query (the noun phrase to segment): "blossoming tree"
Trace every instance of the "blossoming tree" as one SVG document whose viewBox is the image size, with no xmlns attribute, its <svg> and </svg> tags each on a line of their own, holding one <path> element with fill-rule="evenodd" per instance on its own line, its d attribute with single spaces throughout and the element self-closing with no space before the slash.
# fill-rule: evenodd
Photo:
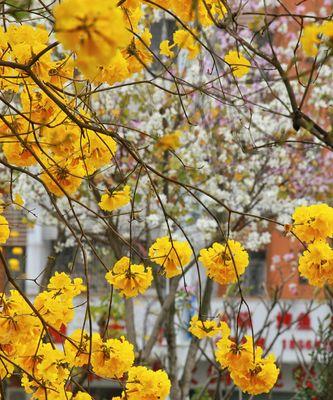
<svg viewBox="0 0 333 400">
<path fill-rule="evenodd" d="M 123 390 L 118 399 L 188 399 L 192 373 L 202 341 L 212 341 L 214 354 L 201 354 L 210 359 L 217 375 L 228 372 L 235 386 L 241 391 L 253 395 L 270 392 L 277 380 L 279 371 L 274 354 L 266 354 L 255 339 L 255 328 L 251 322 L 251 336 L 238 329 L 238 317 L 242 306 L 248 307 L 242 279 L 249 265 L 249 251 L 269 242 L 268 224 L 279 227 L 302 244 L 304 253 L 299 259 L 299 273 L 315 286 L 327 287 L 333 283 L 333 251 L 329 241 L 333 234 L 333 209 L 325 203 L 331 187 L 330 163 L 333 144 L 327 107 L 330 103 L 327 79 L 331 72 L 331 41 L 333 30 L 329 9 L 325 4 L 315 16 L 301 5 L 293 9 L 266 1 L 234 4 L 221 0 L 191 2 L 138 0 L 112 1 L 64 0 L 60 2 L 18 2 L 3 5 L 0 51 L 2 175 L 6 192 L 1 209 L 14 206 L 23 209 L 32 220 L 36 203 L 41 207 L 39 220 L 57 225 L 64 232 L 60 244 L 69 243 L 77 249 L 72 267 L 65 272 L 57 272 L 53 263 L 45 266 L 44 279 L 34 279 L 41 292 L 32 300 L 20 288 L 3 253 L 0 256 L 11 290 L 1 295 L 0 374 L 2 381 L 16 373 L 25 391 L 37 400 L 58 399 L 89 400 L 91 396 L 85 382 L 90 374 L 117 382 Z M 176 293 L 182 281 L 186 287 L 190 278 L 194 284 L 198 307 L 187 328 L 192 335 L 184 364 L 177 360 Z M 110 285 L 106 320 L 100 332 L 93 331 L 90 277 L 92 255 L 105 270 L 105 284 Z M 213 283 L 234 287 L 240 300 L 234 321 L 226 321 L 210 314 Z M 156 310 L 147 338 L 139 346 L 133 297 L 151 296 Z M 107 327 L 112 316 L 115 291 L 120 294 L 125 305 L 126 337 L 109 337 Z M 60 331 L 75 318 L 76 298 L 85 295 L 83 326 L 68 336 Z M 151 366 L 158 333 L 162 326 L 167 344 L 167 354 L 158 371 Z M 172 21 L 172 33 L 157 40 L 149 31 L 152 25 L 165 20 Z M 0 242 L 5 246 L 11 227 L 1 214 Z M 64 337 L 63 347 L 55 346 L 51 331 Z M 83 263 L 82 278 L 77 277 L 76 262 L 79 257 Z M 112 263 L 107 261 L 105 251 L 111 253 Z M 1 398 L 6 395 L 1 384 Z"/>
</svg>

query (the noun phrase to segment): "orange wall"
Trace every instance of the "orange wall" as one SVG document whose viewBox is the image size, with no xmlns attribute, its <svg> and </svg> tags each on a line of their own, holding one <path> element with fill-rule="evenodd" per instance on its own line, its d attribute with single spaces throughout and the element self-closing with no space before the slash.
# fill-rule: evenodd
<svg viewBox="0 0 333 400">
<path fill-rule="evenodd" d="M 288 237 L 273 228 L 271 232 L 272 239 L 267 248 L 266 265 L 266 283 L 268 291 L 272 296 L 277 288 L 283 287 L 279 297 L 286 299 L 309 299 L 314 297 L 316 288 L 300 281 L 298 270 L 298 258 L 303 250 L 302 245 L 295 239 L 288 235 Z M 274 262 L 274 256 L 279 256 L 283 260 L 280 262 Z"/>
</svg>

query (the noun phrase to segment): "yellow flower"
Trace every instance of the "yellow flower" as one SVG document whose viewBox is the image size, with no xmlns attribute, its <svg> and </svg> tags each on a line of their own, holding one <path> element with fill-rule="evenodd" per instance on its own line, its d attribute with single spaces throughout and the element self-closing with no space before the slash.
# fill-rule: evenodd
<svg viewBox="0 0 333 400">
<path fill-rule="evenodd" d="M 1 126 L 1 138 L 0 142 L 3 143 L 2 148 L 4 154 L 8 162 L 16 166 L 31 166 L 37 164 L 37 162 L 32 152 L 39 154 L 39 152 L 34 135 L 31 132 L 31 124 L 22 118 L 15 118 L 10 125 L 11 129 L 6 125 Z"/>
<path fill-rule="evenodd" d="M 15 207 L 16 209 L 20 209 L 24 204 L 24 201 L 21 195 L 17 193 L 16 195 L 15 193 L 14 199 Z"/>
<path fill-rule="evenodd" d="M 149 249 L 149 256 L 152 261 L 159 265 L 163 267 L 165 274 L 166 278 L 171 278 L 178 275 L 182 273 L 182 269 L 188 264 L 190 260 L 192 255 L 192 251 L 190 245 L 186 242 L 176 241 L 174 240 L 171 242 L 169 237 L 165 236 L 157 239 Z"/>
<path fill-rule="evenodd" d="M 229 327 L 226 322 L 221 322 L 221 327 L 222 337 L 217 343 L 217 349 L 215 353 L 216 358 L 223 368 L 229 368 L 230 371 L 238 367 L 239 368 L 241 357 L 244 363 L 245 358 L 249 360 L 253 357 L 253 349 L 251 343 L 251 338 L 248 336 L 245 337 L 246 341 L 242 344 L 238 344 L 229 338 L 231 332 Z"/>
<path fill-rule="evenodd" d="M 316 24 L 311 24 L 309 25 L 308 25 L 304 28 L 300 42 L 304 51 L 307 56 L 315 57 L 317 55 L 318 51 L 318 45 L 321 41 L 318 36 L 320 33 L 320 27 Z"/>
<path fill-rule="evenodd" d="M 11 344 L 17 346 L 31 342 L 34 338 L 38 339 L 42 329 L 41 321 L 34 315 L 32 310 L 18 291 L 12 289 L 8 298 L 2 293 L 0 303 L 1 307 L 0 316 L 0 344 L 3 345 Z"/>
<path fill-rule="evenodd" d="M 66 325 L 72 320 L 74 316 L 73 303 L 72 298 L 65 298 L 61 293 L 58 295 L 53 292 L 43 291 L 37 295 L 34 301 L 34 305 L 37 310 L 47 323 L 51 324 L 55 329 L 60 329 L 61 325 Z"/>
<path fill-rule="evenodd" d="M 110 63 L 118 48 L 125 48 L 131 43 L 132 35 L 126 28 L 126 17 L 123 13 L 120 7 L 117 7 L 117 1 L 111 1 L 97 0 L 93 2 L 89 0 L 65 0 L 55 7 L 54 6 L 55 26 L 56 34 L 59 41 L 63 44 L 65 48 L 76 52 L 78 57 L 78 64 L 84 73 L 93 71 L 100 65 L 105 65 Z M 82 65 L 79 64 L 82 59 Z"/>
<path fill-rule="evenodd" d="M 134 348 L 123 336 L 119 339 L 108 339 L 104 343 L 98 334 L 93 334 L 93 349 L 91 357 L 91 362 L 94 372 L 98 375 L 106 378 L 119 379 L 128 371 L 133 364 L 134 360 Z"/>
<path fill-rule="evenodd" d="M 0 215 L 0 243 L 2 244 L 6 243 L 7 239 L 8 239 L 10 234 L 10 230 L 8 224 L 8 222 L 4 216 Z"/>
<path fill-rule="evenodd" d="M 83 164 L 80 162 L 75 161 L 71 159 L 65 159 L 61 157 L 54 157 L 52 161 L 49 158 L 47 161 L 46 166 L 48 173 L 45 170 L 41 175 L 41 179 L 47 187 L 49 191 L 59 197 L 66 195 L 64 194 L 70 195 L 74 193 L 78 189 L 82 182 L 82 179 L 85 174 Z"/>
<path fill-rule="evenodd" d="M 125 0 L 123 4 L 122 5 L 127 8 L 131 10 L 134 10 L 141 6 L 140 0 Z"/>
<path fill-rule="evenodd" d="M 169 41 L 170 40 L 165 40 L 160 43 L 160 54 L 169 57 L 174 57 L 175 55 L 173 51 L 171 50 L 173 46 L 170 46 Z"/>
<path fill-rule="evenodd" d="M 47 287 L 49 291 L 53 290 L 57 292 L 60 291 L 63 293 L 72 297 L 79 295 L 82 292 L 86 291 L 86 286 L 83 285 L 82 278 L 74 278 L 72 282 L 70 276 L 63 272 L 61 273 L 55 272 L 55 275 L 51 277 L 49 283 Z"/>
<path fill-rule="evenodd" d="M 88 168 L 86 169 L 89 175 L 96 171 L 99 168 L 109 164 L 115 155 L 117 147 L 116 143 L 111 136 L 104 135 L 100 135 L 90 130 L 85 133 L 83 156 L 85 161 L 84 165 L 84 169 Z"/>
<path fill-rule="evenodd" d="M 117 82 L 121 82 L 127 78 L 131 75 L 129 71 L 128 60 L 122 53 L 118 48 L 116 53 L 111 62 L 106 65 L 98 66 L 95 71 L 92 71 L 90 75 L 86 75 L 95 85 L 100 84 L 104 82 L 112 85 Z M 114 115 L 114 110 L 112 112 Z"/>
<path fill-rule="evenodd" d="M 60 112 L 56 105 L 43 91 L 35 89 L 36 90 L 23 90 L 20 96 L 23 111 L 27 118 L 31 120 L 36 124 L 45 124 L 53 119 L 56 112 Z"/>
<path fill-rule="evenodd" d="M 178 1 L 180 0 L 161 0 L 157 3 L 160 5 L 174 13 L 179 19 L 185 23 L 193 22 L 197 23 L 197 22 L 203 26 L 210 26 L 214 24 L 214 20 L 217 21 L 224 18 L 226 14 L 226 10 L 225 8 L 220 0 L 208 0 L 204 3 L 205 2 L 196 2 L 194 5 L 192 0 Z"/>
<path fill-rule="evenodd" d="M 218 19 L 222 19 L 226 16 L 227 12 L 226 8 L 220 0 L 208 0 L 207 3 L 207 4 L 211 6 L 211 8 L 210 10 L 213 17 Z"/>
<path fill-rule="evenodd" d="M 321 33 L 322 33 L 326 36 L 330 37 L 330 39 L 333 35 L 333 21 L 325 21 L 320 28 Z"/>
<path fill-rule="evenodd" d="M 71 400 L 92 400 L 92 398 L 88 393 L 82 392 L 79 391 L 74 397 L 68 399 Z"/>
<path fill-rule="evenodd" d="M 125 393 L 123 393 L 122 399 L 133 400 L 165 400 L 168 396 L 170 391 L 171 385 L 170 381 L 165 371 L 160 370 L 154 371 L 142 366 L 130 368 L 127 381 L 125 388 Z"/>
<path fill-rule="evenodd" d="M 84 365 L 88 364 L 89 357 L 90 343 L 89 335 L 85 330 L 77 329 L 68 337 L 64 343 L 64 349 L 68 363 L 72 366 L 78 367 L 82 367 Z"/>
<path fill-rule="evenodd" d="M 31 25 L 25 24 L 21 25 L 9 24 L 6 34 L 7 38 L 7 42 L 10 43 L 11 48 L 11 52 L 10 52 L 12 60 L 24 64 L 31 60 L 31 58 L 45 48 L 48 41 L 48 31 L 43 26 L 37 27 L 32 27 Z"/>
<path fill-rule="evenodd" d="M 299 271 L 302 276 L 308 279 L 309 283 L 315 286 L 322 287 L 325 283 L 332 284 L 333 282 L 333 251 L 327 243 L 323 241 L 318 240 L 308 245 L 308 248 L 299 259 Z"/>
<path fill-rule="evenodd" d="M 153 279 L 152 272 L 150 267 L 145 268 L 143 264 L 135 265 L 137 264 L 130 264 L 130 261 L 128 257 L 123 257 L 118 261 L 116 262 L 112 270 L 106 273 L 105 277 L 108 282 L 120 291 L 120 293 L 127 297 L 131 297 L 136 296 L 140 293 L 144 293 L 151 284 Z"/>
<path fill-rule="evenodd" d="M 157 143 L 156 141 L 156 146 L 163 151 L 170 150 L 168 149 L 175 150 L 181 146 L 180 139 L 181 135 L 181 131 L 175 131 L 175 132 L 168 134 L 165 135 L 158 139 Z"/>
<path fill-rule="evenodd" d="M 188 51 L 188 58 L 191 60 L 195 58 L 196 58 L 200 51 L 200 48 L 198 43 L 194 38 L 191 33 L 185 30 L 178 30 L 173 34 L 173 38 L 174 44 L 178 45 L 178 47 L 185 49 Z"/>
<path fill-rule="evenodd" d="M 142 70 L 144 66 L 148 66 L 151 62 L 153 58 L 152 54 L 149 50 L 149 46 L 151 45 L 151 40 L 152 36 L 148 29 L 146 29 L 140 34 L 138 34 L 141 40 L 135 37 L 129 47 L 125 50 L 123 50 L 123 54 L 128 62 L 128 69 L 130 74 L 136 73 Z"/>
<path fill-rule="evenodd" d="M 40 355 L 41 361 L 37 365 L 37 375 L 45 381 L 52 383 L 57 382 L 64 382 L 69 375 L 69 371 L 66 367 L 66 361 L 65 354 L 59 349 L 53 348 L 50 343 L 42 344 L 38 352 L 39 357 Z"/>
<path fill-rule="evenodd" d="M 230 375 L 236 385 L 243 391 L 252 395 L 256 395 L 269 392 L 273 387 L 278 379 L 279 371 L 275 364 L 275 358 L 273 354 L 268 355 L 264 360 L 258 352 L 254 360 L 252 357 L 248 363 L 243 363 L 237 368 L 230 371 Z"/>
<path fill-rule="evenodd" d="M 35 356 L 35 361 L 30 376 L 33 375 L 36 381 L 32 379 L 24 374 L 22 378 L 21 383 L 27 393 L 32 393 L 32 398 L 38 400 L 45 400 L 49 399 L 52 400 L 65 399 L 65 384 L 68 379 L 70 372 L 67 368 L 66 359 L 64 353 L 60 350 L 52 347 L 50 343 L 41 343 Z M 42 382 L 43 386 L 38 385 L 37 381 Z"/>
<path fill-rule="evenodd" d="M 278 377 L 279 371 L 275 364 L 275 356 L 271 354 L 263 360 L 262 356 L 263 350 L 259 345 L 256 349 L 254 354 L 252 339 L 250 336 L 245 336 L 245 342 L 240 344 L 235 342 L 229 338 L 230 334 L 230 329 L 226 323 L 222 321 L 221 328 L 223 333 L 222 337 L 217 343 L 217 349 L 215 353 L 216 358 L 223 368 L 228 368 L 231 377 L 236 385 L 243 391 L 254 395 L 269 392 L 275 384 Z"/>
<path fill-rule="evenodd" d="M 51 125 L 55 124 L 52 128 L 46 127 L 43 128 L 41 138 L 41 142 L 43 143 L 43 147 L 58 157 L 66 158 L 70 154 L 76 155 L 76 157 L 82 156 L 82 150 L 80 140 L 81 133 L 80 128 L 76 125 L 68 121 L 65 116 L 60 112 L 55 118 Z"/>
<path fill-rule="evenodd" d="M 315 204 L 317 205 L 303 206 L 297 207 L 292 217 L 294 221 L 292 230 L 299 239 L 306 242 L 310 242 L 315 240 L 322 239 L 324 240 L 328 237 L 333 237 L 333 208 L 328 206 L 327 204 Z"/>
<path fill-rule="evenodd" d="M 251 64 L 249 60 L 245 58 L 242 54 L 237 51 L 229 51 L 227 55 L 225 56 L 224 60 L 230 67 L 234 76 L 238 78 L 240 78 L 247 74 L 250 70 L 250 68 Z"/>
<path fill-rule="evenodd" d="M 122 207 L 126 205 L 130 202 L 131 199 L 130 194 L 130 186 L 126 185 L 123 190 L 115 191 L 114 191 L 110 194 L 106 194 L 102 195 L 101 200 L 98 204 L 101 209 L 105 211 L 112 211 Z"/>
<path fill-rule="evenodd" d="M 13 142 L 11 143 L 4 143 L 3 145 L 3 149 L 4 155 L 5 155 L 8 162 L 16 166 L 31 166 L 36 164 L 37 162 L 35 158 L 29 150 L 21 145 L 19 142 Z"/>
<path fill-rule="evenodd" d="M 212 337 L 220 333 L 221 329 L 216 323 L 217 322 L 213 321 L 205 320 L 206 321 L 199 320 L 197 315 L 196 315 L 191 318 L 190 325 L 188 331 L 193 335 L 200 339 L 202 339 L 208 337 Z"/>
<path fill-rule="evenodd" d="M 223 285 L 235 282 L 237 281 L 237 274 L 239 276 L 243 274 L 249 263 L 249 257 L 247 252 L 240 243 L 233 240 L 229 240 L 227 245 L 223 245 L 219 243 L 215 243 L 209 248 L 200 250 L 200 255 L 199 259 L 207 270 L 208 276 L 215 281 Z"/>
<path fill-rule="evenodd" d="M 81 292 L 86 290 L 81 278 L 76 278 L 72 281 L 69 276 L 64 273 L 56 273 L 50 280 L 48 286 L 48 290 L 45 290 L 37 295 L 34 301 L 34 305 L 46 322 L 56 329 L 60 329 L 61 325 L 65 325 L 73 319 L 74 315 L 74 311 L 73 298 L 81 293 Z"/>
</svg>

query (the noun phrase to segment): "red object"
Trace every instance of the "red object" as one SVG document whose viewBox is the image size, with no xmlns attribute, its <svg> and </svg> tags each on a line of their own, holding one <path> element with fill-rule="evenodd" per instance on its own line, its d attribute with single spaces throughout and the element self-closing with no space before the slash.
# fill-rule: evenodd
<svg viewBox="0 0 333 400">
<path fill-rule="evenodd" d="M 315 371 L 313 367 L 309 370 L 311 371 L 307 371 L 301 366 L 297 366 L 299 367 L 294 368 L 293 373 L 296 385 L 297 388 L 306 387 L 312 390 L 314 387 L 312 381 L 316 376 Z M 308 377 L 307 379 L 305 378 Z"/>
<path fill-rule="evenodd" d="M 157 341 L 159 345 L 162 345 L 164 341 L 164 329 L 162 328 L 161 327 L 158 333 Z"/>
<path fill-rule="evenodd" d="M 59 343 L 57 344 L 63 343 L 65 339 L 62 335 L 66 335 L 67 329 L 67 327 L 63 324 L 62 324 L 59 330 L 60 331 L 57 331 L 51 328 L 49 328 L 49 332 L 55 343 Z"/>
<path fill-rule="evenodd" d="M 124 330 L 125 326 L 120 324 L 116 322 L 112 323 L 111 322 L 108 326 L 109 329 L 118 330 Z"/>
<path fill-rule="evenodd" d="M 305 313 L 300 313 L 297 319 L 298 323 L 297 325 L 298 329 L 303 330 L 311 330 L 311 320 L 309 315 Z"/>
<path fill-rule="evenodd" d="M 226 385 L 230 385 L 232 382 L 230 375 L 230 373 L 228 373 L 225 375 L 225 379 Z"/>
<path fill-rule="evenodd" d="M 240 312 L 238 318 L 238 326 L 241 328 L 251 328 L 251 321 L 249 313 L 246 311 L 242 311 L 244 312 Z"/>
<path fill-rule="evenodd" d="M 283 326 L 288 327 L 290 327 L 292 322 L 292 314 L 288 312 L 283 312 L 285 313 L 279 313 L 277 316 L 277 326 L 278 328 L 282 328 Z"/>
<path fill-rule="evenodd" d="M 262 337 L 258 338 L 257 343 L 256 341 L 256 345 L 262 347 L 264 350 L 265 348 L 265 338 L 260 338 Z"/>
</svg>

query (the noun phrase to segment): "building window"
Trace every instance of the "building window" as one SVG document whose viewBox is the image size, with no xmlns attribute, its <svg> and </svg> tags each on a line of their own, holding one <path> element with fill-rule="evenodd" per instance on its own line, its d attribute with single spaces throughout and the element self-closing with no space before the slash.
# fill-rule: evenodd
<svg viewBox="0 0 333 400">
<path fill-rule="evenodd" d="M 55 271 L 60 272 L 64 272 L 71 275 L 73 277 L 81 277 L 86 284 L 86 272 L 81 252 L 77 247 L 67 247 L 62 250 L 60 254 L 57 254 L 54 269 L 52 275 L 53 275 Z M 110 286 L 105 279 L 105 269 L 101 263 L 93 253 L 88 262 L 88 269 L 87 267 L 88 274 L 90 293 L 93 297 L 95 295 L 101 297 L 109 294 Z M 113 254 L 111 253 L 103 257 L 105 265 L 113 265 L 115 261 Z"/>
<path fill-rule="evenodd" d="M 109 400 L 121 395 L 122 391 L 122 389 L 121 388 L 111 387 L 102 387 L 96 388 L 92 387 L 89 391 L 94 400 Z"/>
<path fill-rule="evenodd" d="M 151 49 L 157 54 L 159 54 L 159 48 L 161 41 L 166 40 L 172 40 L 172 36 L 176 25 L 174 20 L 172 19 L 168 19 L 164 18 L 159 21 L 152 24 L 150 29 L 152 36 L 152 40 Z"/>
<path fill-rule="evenodd" d="M 26 267 L 25 269 L 26 259 L 26 246 L 4 246 L 4 254 L 11 276 L 14 278 L 16 283 L 23 292 L 25 288 L 25 273 Z"/>
<path fill-rule="evenodd" d="M 246 293 L 253 296 L 258 296 L 264 294 L 264 288 L 266 264 L 266 251 L 258 251 L 256 252 L 250 252 L 249 255 L 250 262 L 242 279 L 242 286 Z"/>
<path fill-rule="evenodd" d="M 160 57 L 160 50 L 159 48 L 160 44 L 163 40 L 167 40 L 172 41 L 174 31 L 176 30 L 176 25 L 174 20 L 164 18 L 159 21 L 152 24 L 150 29 L 152 36 L 151 51 L 159 57 Z M 158 72 L 158 71 L 163 69 L 160 63 L 155 59 L 151 67 L 154 72 Z"/>
</svg>

